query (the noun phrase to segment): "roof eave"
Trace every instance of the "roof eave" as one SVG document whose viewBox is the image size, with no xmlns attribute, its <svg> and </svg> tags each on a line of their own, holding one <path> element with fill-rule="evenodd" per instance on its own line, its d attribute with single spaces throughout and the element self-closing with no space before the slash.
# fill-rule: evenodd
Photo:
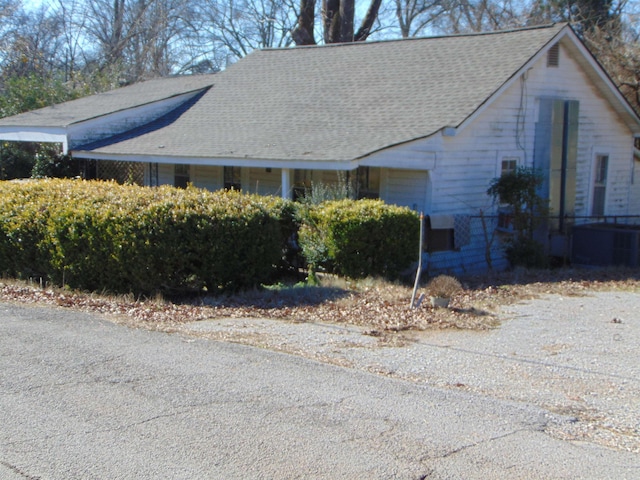
<svg viewBox="0 0 640 480">
<path fill-rule="evenodd" d="M 86 150 L 72 150 L 71 155 L 77 158 L 110 161 L 125 161 L 141 163 L 176 164 L 183 164 L 205 166 L 234 166 L 252 168 L 306 169 L 311 168 L 321 170 L 352 170 L 358 167 L 358 160 L 300 159 L 296 158 L 288 159 L 277 159 L 242 157 L 204 157 L 169 155 L 125 154 L 106 153 L 98 151 Z"/>
<path fill-rule="evenodd" d="M 575 57 L 576 62 L 582 67 L 586 75 L 591 79 L 595 86 L 610 103 L 614 109 L 620 116 L 628 127 L 633 133 L 635 137 L 640 137 L 640 118 L 626 98 L 617 87 L 614 82 L 605 69 L 597 60 L 591 52 L 578 37 L 572 29 L 568 28 L 567 32 L 563 34 L 563 38 L 571 39 L 572 41 L 563 42 L 563 45 L 570 50 L 579 51 L 582 54 Z"/>
<path fill-rule="evenodd" d="M 12 126 L 0 126 L 0 140 L 7 141 L 25 142 L 46 143 L 61 143 L 63 146 L 63 153 L 67 154 L 68 146 L 68 133 L 65 127 L 34 127 Z"/>
</svg>

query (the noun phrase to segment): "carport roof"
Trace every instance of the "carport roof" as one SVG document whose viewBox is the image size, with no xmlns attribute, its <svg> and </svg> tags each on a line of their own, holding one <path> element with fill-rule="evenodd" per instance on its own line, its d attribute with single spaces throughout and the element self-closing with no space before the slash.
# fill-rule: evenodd
<svg viewBox="0 0 640 480">
<path fill-rule="evenodd" d="M 10 126 L 21 127 L 65 127 L 121 111 L 126 110 L 211 86 L 213 82 L 214 75 L 196 75 L 192 76 L 182 76 L 154 79 L 102 93 L 47 107 L 13 116 L 0 119 L 0 127 Z"/>
</svg>

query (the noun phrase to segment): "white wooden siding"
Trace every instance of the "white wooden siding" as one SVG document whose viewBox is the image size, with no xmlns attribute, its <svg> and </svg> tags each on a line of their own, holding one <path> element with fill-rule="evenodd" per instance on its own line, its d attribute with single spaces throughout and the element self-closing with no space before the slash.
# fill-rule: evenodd
<svg viewBox="0 0 640 480">
<path fill-rule="evenodd" d="M 175 177 L 174 172 L 175 174 L 175 168 L 173 164 L 158 164 L 158 185 L 174 185 Z"/>
<path fill-rule="evenodd" d="M 429 141 L 421 140 L 412 141 L 397 147 L 389 148 L 371 155 L 364 159 L 359 163 L 363 166 L 380 167 L 392 167 L 402 169 L 425 170 L 430 170 L 435 167 L 436 157 L 436 151 L 441 149 L 440 143 L 433 140 L 442 138 L 439 134 Z"/>
<path fill-rule="evenodd" d="M 640 215 L 640 161 L 636 160 L 632 160 L 631 163 L 632 164 L 631 168 L 632 172 L 631 177 L 631 182 L 629 196 L 629 212 L 633 215 Z M 632 219 L 632 223 L 640 223 L 640 218 Z"/>
<path fill-rule="evenodd" d="M 427 204 L 427 200 L 429 180 L 429 174 L 427 171 L 413 170 L 389 169 L 384 169 L 381 176 L 381 185 L 380 198 L 387 203 L 405 206 L 419 212 L 425 212 Z"/>
<path fill-rule="evenodd" d="M 282 190 L 281 187 L 281 169 L 274 168 L 267 172 L 267 168 L 248 168 L 248 178 L 247 185 L 243 184 L 243 191 L 250 193 L 256 193 L 262 195 L 280 195 Z"/>
<path fill-rule="evenodd" d="M 442 149 L 437 158 L 433 181 L 433 212 L 456 212 L 462 209 L 477 210 L 487 205 L 486 191 L 492 178 L 496 176 L 496 164 L 503 152 L 519 153 L 526 164 L 531 166 L 537 113 L 537 100 L 542 97 L 580 101 L 578 142 L 576 215 L 588 215 L 588 210 L 594 147 L 605 145 L 610 151 L 610 189 L 606 213 L 611 215 L 627 213 L 630 181 L 630 164 L 632 153 L 632 139 L 629 130 L 622 124 L 608 104 L 596 94 L 577 64 L 566 54 L 561 54 L 559 68 L 547 68 L 544 57 L 529 71 L 523 85 L 518 81 L 468 126 L 453 137 L 443 137 Z M 517 132 L 518 119 L 524 120 L 523 129 Z"/>
<path fill-rule="evenodd" d="M 429 213 L 438 213 L 479 215 L 481 210 L 487 214 L 496 213 L 492 200 L 486 193 L 492 179 L 498 175 L 497 166 L 502 156 L 519 156 L 526 165 L 532 165 L 535 128 L 538 115 L 537 106 L 539 98 L 551 98 L 580 101 L 579 120 L 575 215 L 589 215 L 594 152 L 597 146 L 606 146 L 610 157 L 608 190 L 605 211 L 606 215 L 640 214 L 640 188 L 633 188 L 630 202 L 632 143 L 631 133 L 606 102 L 589 83 L 577 63 L 571 59 L 565 50 L 561 50 L 560 65 L 556 68 L 546 68 L 546 57 L 542 57 L 526 75 L 523 82 L 516 82 L 469 124 L 452 136 L 436 135 L 427 139 L 391 149 L 387 152 L 388 158 L 407 158 L 415 156 L 415 152 L 436 152 L 435 164 L 429 173 L 431 185 Z M 472 221 L 472 242 L 457 252 L 441 252 L 428 256 L 428 266 L 432 271 L 471 272 L 486 269 L 484 237 L 479 218 Z M 387 202 L 411 206 L 410 197 L 420 198 L 421 194 L 416 188 L 414 177 L 394 174 L 389 175 L 384 198 Z M 494 248 L 494 268 L 506 265 L 496 240 Z"/>
<path fill-rule="evenodd" d="M 223 167 L 217 166 L 209 166 L 191 165 L 191 181 L 195 187 L 202 188 L 213 191 L 222 189 L 224 185 L 223 171 Z"/>
<path fill-rule="evenodd" d="M 594 149 L 603 146 L 609 150 L 610 160 L 609 180 L 605 215 L 622 215 L 630 213 L 628 199 L 631 178 L 630 171 L 633 143 L 631 133 L 613 111 L 609 105 L 590 84 L 576 62 L 572 60 L 566 50 L 561 49 L 559 68 L 548 68 L 538 65 L 532 70 L 527 81 L 527 90 L 535 103 L 535 97 L 548 97 L 580 101 L 575 215 L 588 215 L 590 211 L 591 181 L 594 157 Z M 527 123 L 536 122 L 537 110 L 534 108 L 528 112 Z M 527 145 L 533 143 L 533 131 L 528 131 Z"/>
</svg>

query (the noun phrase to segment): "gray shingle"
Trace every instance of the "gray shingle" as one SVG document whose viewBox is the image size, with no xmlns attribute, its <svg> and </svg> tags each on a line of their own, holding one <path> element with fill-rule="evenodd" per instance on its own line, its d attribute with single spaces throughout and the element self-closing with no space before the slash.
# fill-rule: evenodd
<svg viewBox="0 0 640 480">
<path fill-rule="evenodd" d="M 353 160 L 389 146 L 428 136 L 447 126 L 457 127 L 472 114 L 558 33 L 565 24 L 495 33 L 256 51 L 214 77 L 214 85 L 191 107 L 169 122 L 160 120 L 156 125 L 96 146 L 94 153 L 117 155 L 155 155 L 200 158 L 243 158 L 282 160 Z"/>
<path fill-rule="evenodd" d="M 151 80 L 52 106 L 1 119 L 0 126 L 57 127 L 64 127 L 90 119 L 153 102 L 185 93 L 202 89 L 212 85 L 214 75 L 194 75 L 163 78 Z"/>
</svg>

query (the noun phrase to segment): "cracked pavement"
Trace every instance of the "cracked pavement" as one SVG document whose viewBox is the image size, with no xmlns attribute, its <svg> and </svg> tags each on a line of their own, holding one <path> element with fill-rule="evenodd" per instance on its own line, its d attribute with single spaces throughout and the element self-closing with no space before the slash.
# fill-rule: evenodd
<svg viewBox="0 0 640 480">
<path fill-rule="evenodd" d="M 98 316 L 64 310 L 0 304 L 0 479 L 169 478 L 173 479 L 216 478 L 446 479 L 535 478 L 639 478 L 640 462 L 637 454 L 563 440 L 547 434 L 550 428 L 573 422 L 575 418 L 527 403 L 386 377 L 263 349 L 174 334 L 131 329 L 111 323 Z"/>
<path fill-rule="evenodd" d="M 545 432 L 564 440 L 596 443 L 602 446 L 640 453 L 640 357 L 636 354 L 640 341 L 640 322 L 636 312 L 640 311 L 640 295 L 630 292 L 614 291 L 569 297 L 551 295 L 504 308 L 499 315 L 502 324 L 497 328 L 485 331 L 436 330 L 376 336 L 363 335 L 364 329 L 352 326 L 293 323 L 263 319 L 210 320 L 181 325 L 176 330 L 191 335 L 249 344 L 302 356 L 324 362 L 446 389 L 469 392 L 482 396 L 535 405 L 565 417 L 569 421 L 550 423 Z"/>
</svg>

